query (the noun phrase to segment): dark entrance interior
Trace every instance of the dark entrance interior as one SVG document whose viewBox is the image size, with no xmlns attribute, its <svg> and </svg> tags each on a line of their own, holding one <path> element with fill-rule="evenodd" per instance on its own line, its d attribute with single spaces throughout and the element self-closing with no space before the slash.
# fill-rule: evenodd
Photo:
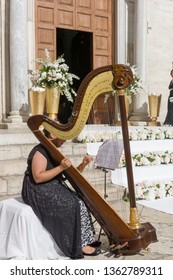
<svg viewBox="0 0 173 280">
<path fill-rule="evenodd" d="M 93 68 L 93 47 L 92 49 L 93 43 L 93 37 L 92 33 L 88 32 L 58 28 L 57 29 L 57 57 L 63 54 L 66 63 L 69 67 L 69 72 L 70 72 L 79 76 L 80 80 L 74 80 L 74 84 L 73 87 L 75 91 L 77 91 L 81 83 L 84 78 Z M 73 104 L 65 99 L 63 95 L 61 97 L 59 109 L 58 118 L 61 123 L 67 123 L 68 119 L 71 115 Z"/>
</svg>

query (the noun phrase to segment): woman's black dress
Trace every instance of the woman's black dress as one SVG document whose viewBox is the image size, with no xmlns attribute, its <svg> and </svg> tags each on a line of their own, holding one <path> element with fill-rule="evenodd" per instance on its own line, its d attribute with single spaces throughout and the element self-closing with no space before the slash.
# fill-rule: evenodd
<svg viewBox="0 0 173 280">
<path fill-rule="evenodd" d="M 169 94 L 167 106 L 167 113 L 164 123 L 164 125 L 169 125 L 173 126 L 173 80 L 172 80 L 169 85 L 170 94 Z"/>
<path fill-rule="evenodd" d="M 83 202 L 78 197 L 75 192 L 68 188 L 62 179 L 60 175 L 47 182 L 36 184 L 33 178 L 31 169 L 32 159 L 37 150 L 47 158 L 47 170 L 49 170 L 56 166 L 50 155 L 46 149 L 42 144 L 35 146 L 29 155 L 28 160 L 28 166 L 24 176 L 22 192 L 22 197 L 25 203 L 31 206 L 33 210 L 40 220 L 45 228 L 50 232 L 58 246 L 65 255 L 73 259 L 79 258 L 83 258 L 82 247 L 93 242 L 93 231 L 91 223 L 91 218 Z"/>
</svg>

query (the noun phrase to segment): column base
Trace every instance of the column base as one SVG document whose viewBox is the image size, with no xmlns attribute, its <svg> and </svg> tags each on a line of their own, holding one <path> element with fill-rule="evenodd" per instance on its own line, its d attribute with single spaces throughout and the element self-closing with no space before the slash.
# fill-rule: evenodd
<svg viewBox="0 0 173 280">
<path fill-rule="evenodd" d="M 8 118 L 11 122 L 12 123 L 17 123 L 18 124 L 23 122 L 22 116 L 19 115 L 19 111 L 12 111 L 11 110 L 10 115 Z"/>
<path fill-rule="evenodd" d="M 8 125 L 5 123 L 0 123 L 0 129 L 8 129 Z"/>
</svg>

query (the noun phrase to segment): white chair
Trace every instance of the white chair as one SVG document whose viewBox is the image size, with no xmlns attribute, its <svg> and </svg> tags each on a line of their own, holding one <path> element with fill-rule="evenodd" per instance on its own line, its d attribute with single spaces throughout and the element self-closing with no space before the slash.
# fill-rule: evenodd
<svg viewBox="0 0 173 280">
<path fill-rule="evenodd" d="M 6 200 L 0 201 L 0 259 L 4 260 L 9 259 L 41 260 L 50 259 L 48 260 L 67 259 L 61 251 L 56 244 L 51 235 L 42 225 L 40 221 L 33 211 L 31 207 L 27 205 L 23 202 L 21 197 L 17 198 L 11 198 Z"/>
</svg>

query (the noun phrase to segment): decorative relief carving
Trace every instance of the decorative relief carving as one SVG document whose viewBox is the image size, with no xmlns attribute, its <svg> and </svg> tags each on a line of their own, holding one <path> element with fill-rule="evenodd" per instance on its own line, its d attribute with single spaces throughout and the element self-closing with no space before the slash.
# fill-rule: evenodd
<svg viewBox="0 0 173 280">
<path fill-rule="evenodd" d="M 44 2 L 47 3 L 45 2 L 49 3 L 53 3 L 55 1 L 53 0 L 42 0 L 37 2 Z"/>
<path fill-rule="evenodd" d="M 43 23 L 54 24 L 54 9 L 52 8 L 42 7 L 38 7 L 38 13 L 37 11 L 38 17 L 38 21 L 39 23 Z"/>
<path fill-rule="evenodd" d="M 61 4 L 70 6 L 74 6 L 75 5 L 75 1 L 73 0 L 58 0 L 57 3 L 59 6 Z"/>
<path fill-rule="evenodd" d="M 71 28 L 74 27 L 74 15 L 73 11 L 68 11 L 60 10 L 59 8 L 56 21 L 56 25 L 59 26 L 63 27 L 64 26 Z"/>
<path fill-rule="evenodd" d="M 97 32 L 104 32 L 108 33 L 108 17 L 106 17 L 96 16 L 95 19 L 95 28 Z"/>
<path fill-rule="evenodd" d="M 53 45 L 54 43 L 54 31 L 49 29 L 40 28 L 38 29 L 38 33 L 39 43 L 42 44 L 46 44 L 46 46 L 49 45 Z"/>
<path fill-rule="evenodd" d="M 77 0 L 77 9 L 78 7 L 81 8 L 86 8 L 91 9 L 92 7 L 92 1 L 90 0 Z"/>
<path fill-rule="evenodd" d="M 95 1 L 95 9 L 96 11 L 109 12 L 109 3 L 112 1 L 110 0 L 98 0 L 100 1 Z"/>
<path fill-rule="evenodd" d="M 108 39 L 107 37 L 99 36 L 95 36 L 96 50 L 97 51 L 104 51 L 108 52 L 109 45 L 108 43 Z"/>
<path fill-rule="evenodd" d="M 95 58 L 95 64 L 99 67 L 103 66 L 108 65 L 111 63 L 110 60 L 111 59 L 107 56 L 109 55 L 100 55 L 102 54 L 98 55 L 96 53 Z"/>
<path fill-rule="evenodd" d="M 77 16 L 77 28 L 82 28 L 90 30 L 92 29 L 92 24 L 91 15 L 89 14 L 79 13 L 78 11 Z"/>
</svg>

